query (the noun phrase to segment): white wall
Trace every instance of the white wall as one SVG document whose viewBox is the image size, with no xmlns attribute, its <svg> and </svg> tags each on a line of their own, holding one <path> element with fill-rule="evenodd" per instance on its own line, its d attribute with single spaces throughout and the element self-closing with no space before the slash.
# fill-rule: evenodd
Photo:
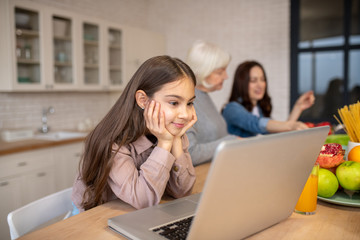
<svg viewBox="0 0 360 240">
<path fill-rule="evenodd" d="M 286 119 L 289 109 L 290 83 L 290 32 L 290 0 L 183 0 L 179 1 L 173 0 L 76 0 L 29 0 L 35 2 L 58 7 L 63 9 L 106 19 L 122 24 L 151 30 L 164 34 L 166 38 L 167 53 L 185 60 L 187 50 L 196 39 L 202 39 L 214 42 L 232 54 L 232 60 L 228 69 L 229 78 L 226 82 L 222 90 L 211 94 L 219 109 L 227 100 L 231 86 L 233 74 L 238 64 L 246 59 L 254 59 L 260 61 L 265 67 L 269 81 L 269 89 L 273 102 L 273 118 L 280 120 Z M 95 121 L 101 118 L 110 107 L 114 94 L 98 93 L 63 93 L 56 96 L 51 93 L 36 94 L 0 93 L 0 128 L 39 127 L 42 107 L 54 104 L 58 114 L 49 119 L 49 123 L 55 128 L 76 128 L 77 123 L 89 117 Z M 70 103 L 70 99 L 74 102 L 71 108 L 61 103 Z M 95 98 L 96 106 L 86 105 Z"/>
<path fill-rule="evenodd" d="M 148 28 L 164 33 L 167 40 L 168 54 L 185 59 L 187 50 L 196 39 L 202 39 L 214 42 L 229 52 L 232 56 L 232 60 L 228 68 L 229 79 L 225 82 L 224 88 L 220 91 L 214 92 L 211 96 L 219 109 L 227 102 L 232 84 L 233 75 L 238 64 L 245 60 L 257 60 L 263 64 L 269 80 L 269 90 L 273 103 L 273 118 L 280 120 L 286 120 L 289 111 L 290 85 L 290 4 L 288 0 L 213 0 L 184 0 L 180 1 L 158 0 L 152 0 L 150 6 Z"/>
</svg>

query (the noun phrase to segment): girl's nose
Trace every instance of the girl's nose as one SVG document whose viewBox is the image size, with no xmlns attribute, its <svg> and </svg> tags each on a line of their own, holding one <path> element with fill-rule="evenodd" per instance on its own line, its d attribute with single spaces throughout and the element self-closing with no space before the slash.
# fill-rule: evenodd
<svg viewBox="0 0 360 240">
<path fill-rule="evenodd" d="M 181 107 L 179 110 L 178 115 L 179 118 L 187 119 L 190 113 L 189 107 L 186 105 L 185 107 Z"/>
</svg>

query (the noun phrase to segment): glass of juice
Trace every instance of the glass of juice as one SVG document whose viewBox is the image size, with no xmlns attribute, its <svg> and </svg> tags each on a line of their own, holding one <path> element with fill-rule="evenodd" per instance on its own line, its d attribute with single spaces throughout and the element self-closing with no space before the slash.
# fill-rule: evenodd
<svg viewBox="0 0 360 240">
<path fill-rule="evenodd" d="M 295 212 L 306 215 L 310 215 L 315 214 L 317 203 L 318 181 L 318 177 L 319 165 L 315 164 L 302 192 L 298 201 L 295 208 Z"/>
</svg>

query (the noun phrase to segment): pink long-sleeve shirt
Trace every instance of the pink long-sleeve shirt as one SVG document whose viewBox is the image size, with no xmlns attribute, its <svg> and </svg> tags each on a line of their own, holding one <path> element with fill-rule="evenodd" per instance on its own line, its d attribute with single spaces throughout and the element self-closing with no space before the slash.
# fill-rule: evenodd
<svg viewBox="0 0 360 240">
<path fill-rule="evenodd" d="M 190 155 L 188 151 L 189 141 L 185 134 L 182 138 L 183 149 L 184 153 L 177 159 L 168 151 L 153 144 L 146 136 L 142 136 L 134 142 L 128 145 L 121 147 L 114 157 L 114 162 L 109 174 L 108 183 L 111 189 L 104 194 L 106 197 L 105 201 L 109 201 L 118 198 L 138 209 L 154 205 L 159 203 L 165 191 L 172 196 L 176 198 L 182 197 L 190 194 L 196 178 L 195 172 Z M 78 174 L 75 180 L 73 187 L 72 200 L 75 205 L 81 212 L 84 211 L 81 205 L 83 194 L 85 190 L 85 186 Z M 115 152 L 118 146 L 114 143 L 113 150 Z"/>
</svg>

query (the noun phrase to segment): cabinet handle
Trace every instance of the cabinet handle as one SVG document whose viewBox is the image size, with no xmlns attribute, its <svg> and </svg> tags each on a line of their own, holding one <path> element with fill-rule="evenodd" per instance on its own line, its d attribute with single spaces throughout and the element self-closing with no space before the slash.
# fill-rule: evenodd
<svg viewBox="0 0 360 240">
<path fill-rule="evenodd" d="M 46 172 L 41 172 L 37 174 L 38 177 L 42 177 L 46 176 Z"/>
<path fill-rule="evenodd" d="M 4 181 L 6 182 L 1 182 L 0 184 L 0 188 L 1 187 L 9 185 L 9 182 L 8 181 Z"/>
<path fill-rule="evenodd" d="M 18 165 L 20 167 L 28 165 L 27 164 L 27 162 L 19 162 Z"/>
</svg>

